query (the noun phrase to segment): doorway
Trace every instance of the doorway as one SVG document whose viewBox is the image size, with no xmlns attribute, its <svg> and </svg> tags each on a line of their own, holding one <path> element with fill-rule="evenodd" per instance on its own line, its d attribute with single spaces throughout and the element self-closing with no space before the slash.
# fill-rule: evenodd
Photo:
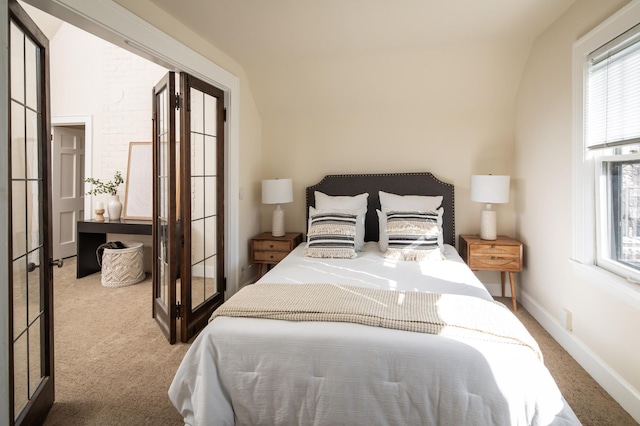
<svg viewBox="0 0 640 426">
<path fill-rule="evenodd" d="M 27 0 L 32 4 L 78 27 L 89 31 L 130 50 L 135 50 L 144 57 L 167 64 L 173 68 L 189 69 L 197 76 L 223 89 L 226 93 L 225 102 L 229 112 L 227 136 L 225 140 L 225 161 L 227 177 L 225 187 L 226 194 L 239 194 L 239 81 L 237 77 L 158 30 L 110 0 L 98 0 L 94 2 L 87 2 L 71 0 L 62 0 L 54 2 L 35 0 Z M 224 230 L 228 256 L 225 260 L 228 283 L 232 293 L 237 290 L 240 266 L 238 265 L 239 197 L 229 196 L 225 207 L 226 225 Z M 8 360 L 0 355 L 0 390 L 5 391 L 9 386 L 10 380 L 7 374 Z M 8 418 L 9 407 L 4 403 L 0 403 L 0 419 Z M 0 314 L 0 329 L 8 329 L 8 317 Z M 5 344 L 6 334 L 0 331 L 1 344 Z M 1 261 L 0 270 L 7 270 L 6 261 Z M 7 112 L 5 106 L 0 108 L 4 116 Z M 6 60 L 6 56 L 0 55 L 0 59 Z M 6 218 L 6 210 L 1 216 Z M 6 247 L 1 250 L 6 252 Z"/>
<path fill-rule="evenodd" d="M 24 0 L 29 4 L 74 26 L 168 69 L 179 70 L 188 70 L 190 74 L 225 91 L 225 107 L 227 111 L 224 160 L 225 168 L 225 223 L 224 236 L 226 247 L 225 269 L 228 295 L 238 291 L 241 266 L 239 262 L 240 198 L 239 166 L 240 150 L 239 136 L 240 132 L 240 81 L 238 77 L 215 63 L 210 59 L 198 53 L 111 0 L 98 0 L 89 2 L 80 0 Z"/>
</svg>

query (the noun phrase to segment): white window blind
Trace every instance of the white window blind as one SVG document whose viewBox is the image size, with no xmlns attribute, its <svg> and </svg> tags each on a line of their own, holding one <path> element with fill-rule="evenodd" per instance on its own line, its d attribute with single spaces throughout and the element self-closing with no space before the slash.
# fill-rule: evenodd
<svg viewBox="0 0 640 426">
<path fill-rule="evenodd" d="M 588 58 L 588 75 L 586 115 L 586 143 L 588 148 L 598 148 L 635 143 L 640 143 L 640 24 L 590 54 Z"/>
</svg>

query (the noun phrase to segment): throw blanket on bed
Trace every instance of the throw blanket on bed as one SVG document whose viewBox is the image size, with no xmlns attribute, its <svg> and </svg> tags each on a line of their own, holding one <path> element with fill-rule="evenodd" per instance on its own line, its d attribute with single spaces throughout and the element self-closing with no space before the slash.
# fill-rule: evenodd
<svg viewBox="0 0 640 426">
<path fill-rule="evenodd" d="M 240 317 L 301 321 L 349 322 L 372 326 L 433 334 L 456 338 L 469 338 L 529 346 L 542 361 L 542 355 L 536 342 L 516 317 L 503 304 L 471 296 L 383 290 L 354 286 L 331 284 L 257 284 L 244 287 L 213 313 L 209 321 L 219 316 Z"/>
</svg>

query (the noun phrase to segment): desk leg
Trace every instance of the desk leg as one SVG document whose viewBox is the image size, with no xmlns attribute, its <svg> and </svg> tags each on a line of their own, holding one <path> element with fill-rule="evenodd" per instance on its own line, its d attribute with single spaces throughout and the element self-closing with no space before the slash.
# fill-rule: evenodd
<svg viewBox="0 0 640 426">
<path fill-rule="evenodd" d="M 78 232 L 77 237 L 77 279 L 100 271 L 100 267 L 97 261 L 96 255 L 96 251 L 99 246 L 106 242 L 107 238 L 106 234 L 88 233 Z"/>
<path fill-rule="evenodd" d="M 500 274 L 501 281 L 501 285 L 502 297 L 505 297 L 505 272 L 501 271 Z"/>
</svg>

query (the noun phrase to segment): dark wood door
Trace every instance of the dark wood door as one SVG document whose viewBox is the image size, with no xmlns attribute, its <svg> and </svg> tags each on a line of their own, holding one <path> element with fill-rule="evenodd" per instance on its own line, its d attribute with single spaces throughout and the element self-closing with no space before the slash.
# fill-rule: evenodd
<svg viewBox="0 0 640 426">
<path fill-rule="evenodd" d="M 10 330 L 9 367 L 11 424 L 20 425 L 41 424 L 54 402 L 53 325 L 53 283 L 51 249 L 51 191 L 49 183 L 50 163 L 50 125 L 48 71 L 48 40 L 15 0 L 9 0 L 9 96 L 10 142 L 8 146 L 9 169 L 3 172 L 8 173 L 9 191 L 9 229 L 5 230 L 9 243 L 9 299 L 11 308 L 9 315 Z"/>
<path fill-rule="evenodd" d="M 153 315 L 160 328 L 171 344 L 176 343 L 176 321 L 178 316 L 176 296 L 176 279 L 178 268 L 178 248 L 176 198 L 176 106 L 175 73 L 170 72 L 154 87 L 153 96 L 153 220 L 152 226 L 153 254 L 152 274 L 153 278 Z"/>
<path fill-rule="evenodd" d="M 175 92 L 175 74 L 170 72 L 154 87 L 153 104 L 154 209 L 153 214 L 153 315 L 169 342 L 173 344 L 177 339 L 177 325 L 180 320 L 180 340 L 186 342 L 205 326 L 212 311 L 223 302 L 225 289 L 224 254 L 224 92 L 185 73 L 180 73 L 180 95 Z M 179 113 L 180 139 L 176 140 L 176 117 Z M 180 278 L 180 292 L 176 288 L 178 271 Z"/>
<path fill-rule="evenodd" d="M 211 314 L 224 300 L 225 281 L 224 262 L 225 257 L 224 232 L 224 111 L 224 92 L 219 89 L 192 76 L 181 73 L 181 93 L 182 97 L 180 150 L 181 166 L 181 226 L 183 238 L 181 274 L 181 296 L 183 315 L 181 326 L 181 341 L 186 342 L 205 326 Z"/>
</svg>

